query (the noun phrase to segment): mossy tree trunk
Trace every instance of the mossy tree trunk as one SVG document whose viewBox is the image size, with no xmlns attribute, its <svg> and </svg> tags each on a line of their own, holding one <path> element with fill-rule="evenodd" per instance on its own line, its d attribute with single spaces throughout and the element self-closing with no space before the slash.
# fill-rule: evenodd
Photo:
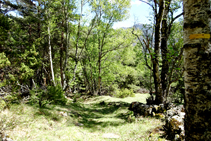
<svg viewBox="0 0 211 141">
<path fill-rule="evenodd" d="M 210 39 L 198 36 L 197 38 L 190 39 L 190 35 L 195 36 L 192 34 L 209 34 L 210 32 L 209 22 L 210 22 L 209 16 L 210 10 L 210 5 L 209 0 L 183 0 L 184 14 L 184 57 L 185 65 L 184 63 L 185 70 L 184 74 L 185 80 L 185 110 L 186 114 L 185 119 L 185 141 L 207 141 L 211 139 L 211 117 L 210 119 L 211 111 L 211 70 L 210 66 L 211 60 L 211 48 L 209 45 L 209 40 Z"/>
</svg>

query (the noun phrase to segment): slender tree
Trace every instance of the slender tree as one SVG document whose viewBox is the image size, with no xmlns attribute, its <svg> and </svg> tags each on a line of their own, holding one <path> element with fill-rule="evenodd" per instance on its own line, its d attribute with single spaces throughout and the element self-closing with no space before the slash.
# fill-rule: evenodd
<svg viewBox="0 0 211 141">
<path fill-rule="evenodd" d="M 166 97 L 168 94 L 169 82 L 168 84 L 169 79 L 168 78 L 169 66 L 168 57 L 167 57 L 169 52 L 168 45 L 168 39 L 171 32 L 171 28 L 173 24 L 174 21 L 182 15 L 184 14 L 182 13 L 180 14 L 175 17 L 174 18 L 174 13 L 176 9 L 180 8 L 179 1 L 167 0 L 161 0 L 157 1 L 147 0 L 149 1 L 139 0 L 147 4 L 151 7 L 153 11 L 154 21 L 154 44 L 150 51 L 149 50 L 147 51 L 151 52 L 152 58 L 151 56 L 152 67 L 154 82 L 156 98 L 155 101 L 157 104 L 163 103 L 166 101 Z M 149 41 L 150 40 L 146 39 L 147 40 L 143 41 L 142 45 L 149 46 L 147 45 Z M 161 72 L 159 71 L 160 65 L 161 64 L 161 68 Z M 158 61 L 162 60 L 161 61 L 161 63 Z M 160 56 L 161 53 L 161 58 Z"/>
<path fill-rule="evenodd" d="M 211 76 L 210 66 L 211 60 L 211 47 L 209 46 L 210 30 L 210 24 L 209 26 L 210 20 L 209 16 L 210 10 L 210 5 L 209 0 L 183 0 L 184 16 L 184 64 L 185 70 L 184 74 L 185 80 L 185 113 L 186 111 L 185 120 L 185 141 L 207 141 L 211 139 L 211 118 L 210 120 L 211 110 Z"/>
</svg>

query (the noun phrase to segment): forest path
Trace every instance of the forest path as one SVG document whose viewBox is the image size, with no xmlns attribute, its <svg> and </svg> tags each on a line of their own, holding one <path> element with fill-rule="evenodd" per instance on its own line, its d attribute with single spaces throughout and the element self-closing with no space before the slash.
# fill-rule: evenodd
<svg viewBox="0 0 211 141">
<path fill-rule="evenodd" d="M 36 106 L 31 106 L 27 104 L 12 105 L 11 108 L 4 111 L 0 113 L 0 117 L 6 126 L 5 131 L 14 141 L 73 141 L 105 141 L 109 140 L 122 141 L 145 141 L 150 139 L 153 140 L 158 140 L 158 135 L 156 135 L 149 137 L 149 130 L 154 128 L 163 124 L 159 119 L 151 118 L 151 117 L 135 119 L 132 112 L 128 110 L 129 104 L 133 101 L 137 101 L 145 103 L 146 98 L 149 95 L 143 94 L 136 94 L 135 97 L 122 98 L 124 99 L 110 97 L 106 96 L 101 96 L 93 98 L 88 99 L 87 101 L 73 103 L 70 99 L 66 106 L 54 105 L 49 105 L 45 108 L 40 109 Z"/>
</svg>

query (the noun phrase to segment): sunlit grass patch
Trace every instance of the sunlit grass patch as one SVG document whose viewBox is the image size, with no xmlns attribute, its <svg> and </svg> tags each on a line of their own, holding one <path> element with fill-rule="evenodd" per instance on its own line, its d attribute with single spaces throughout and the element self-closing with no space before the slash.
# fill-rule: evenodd
<svg viewBox="0 0 211 141">
<path fill-rule="evenodd" d="M 163 124 L 159 119 L 148 117 L 142 117 L 135 119 L 132 114 L 128 109 L 129 103 L 133 101 L 145 102 L 145 98 L 149 96 L 145 94 L 136 94 L 136 97 L 130 98 L 123 98 L 123 99 L 104 96 L 92 98 L 84 102 L 79 102 L 73 103 L 72 101 L 68 101 L 68 104 L 64 106 L 58 105 L 47 105 L 46 108 L 38 108 L 38 107 L 25 104 L 21 104 L 11 105 L 10 110 L 7 109 L 0 113 L 0 119 L 6 121 L 4 126 L 8 128 L 3 129 L 13 140 L 18 141 L 77 141 L 105 141 L 109 140 L 122 141 L 137 141 L 158 140 L 159 135 L 153 134 L 151 135 L 149 131 L 154 128 Z M 105 104 L 98 104 L 103 101 L 105 101 Z M 111 138 L 106 136 L 110 135 Z M 132 121 L 130 118 L 134 118 Z"/>
<path fill-rule="evenodd" d="M 147 94 L 135 94 L 135 97 L 131 97 L 119 98 L 108 96 L 100 96 L 92 98 L 86 101 L 85 103 L 98 103 L 102 101 L 109 102 L 117 102 L 117 101 L 121 102 L 130 103 L 136 101 L 143 102 L 141 103 L 146 103 L 146 98 L 147 98 L 151 95 Z"/>
</svg>

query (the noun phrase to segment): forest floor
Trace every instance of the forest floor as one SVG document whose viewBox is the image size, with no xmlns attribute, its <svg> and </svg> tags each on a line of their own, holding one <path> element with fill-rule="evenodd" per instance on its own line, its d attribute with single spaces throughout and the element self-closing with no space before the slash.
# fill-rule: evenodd
<svg viewBox="0 0 211 141">
<path fill-rule="evenodd" d="M 46 108 L 38 108 L 38 106 L 25 104 L 24 103 L 11 105 L 9 110 L 7 109 L 0 113 L 0 126 L 3 127 L 4 131 L 9 137 L 15 141 L 113 141 L 111 140 L 120 141 L 161 141 L 165 139 L 159 138 L 159 134 L 151 134 L 152 130 L 164 124 L 161 120 L 151 117 L 141 117 L 136 119 L 132 116 L 132 112 L 128 110 L 129 104 L 134 101 L 138 101 L 146 104 L 146 98 L 150 95 L 146 94 L 136 94 L 135 97 L 120 98 L 116 98 L 108 96 L 101 96 L 87 99 L 86 101 L 78 102 L 73 103 L 70 98 L 66 106 L 54 105 L 47 105 Z"/>
</svg>

